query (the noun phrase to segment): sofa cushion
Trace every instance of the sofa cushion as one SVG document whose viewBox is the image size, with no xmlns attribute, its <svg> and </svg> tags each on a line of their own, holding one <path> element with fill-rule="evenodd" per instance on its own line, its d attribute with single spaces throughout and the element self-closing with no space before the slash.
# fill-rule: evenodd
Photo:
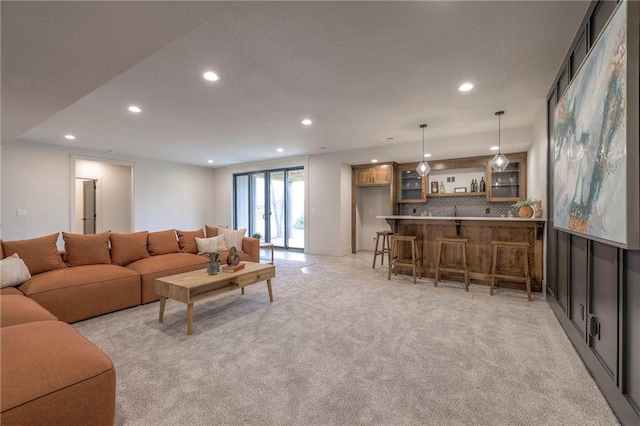
<svg viewBox="0 0 640 426">
<path fill-rule="evenodd" d="M 68 268 L 64 270 L 56 270 L 36 275 L 19 287 L 24 294 L 33 299 L 56 316 L 59 320 L 70 323 L 125 308 L 138 305 L 140 301 L 140 278 L 137 273 L 127 268 L 114 265 L 86 265 Z"/>
<path fill-rule="evenodd" d="M 151 256 L 180 252 L 180 247 L 174 230 L 165 230 L 167 231 L 150 232 L 147 237 L 147 247 L 148 251 Z"/>
<path fill-rule="evenodd" d="M 65 245 L 64 261 L 69 266 L 78 266 L 94 264 L 111 264 L 111 259 L 109 245 L 110 230 L 101 233 L 89 235 L 77 234 L 62 232 Z"/>
<path fill-rule="evenodd" d="M 6 327 L 26 323 L 38 321 L 57 320 L 55 316 L 33 300 L 23 295 L 2 295 L 0 298 L 0 327 Z"/>
<path fill-rule="evenodd" d="M 29 279 L 31 275 L 26 265 L 23 260 L 19 258 L 18 254 L 14 252 L 14 254 L 4 259 L 0 260 L 0 288 L 15 286 L 21 284 Z"/>
<path fill-rule="evenodd" d="M 155 279 L 161 277 L 167 276 L 199 269 L 205 268 L 209 258 L 203 256 L 199 256 L 189 253 L 173 253 L 163 255 L 155 256 L 137 261 L 130 264 L 125 267 L 140 274 L 141 287 L 141 302 L 146 303 L 160 299 L 155 293 Z"/>
<path fill-rule="evenodd" d="M 1 296 L 8 295 L 17 295 L 24 296 L 24 293 L 19 290 L 18 288 L 14 287 L 6 287 L 0 289 L 0 294 Z"/>
<path fill-rule="evenodd" d="M 20 424 L 113 425 L 115 418 L 115 399 L 116 385 L 115 368 L 109 357 L 69 325 L 58 321 L 39 321 L 0 329 L 0 344 L 2 348 L 2 357 L 0 361 L 0 404 L 2 424 L 11 425 Z"/>
<path fill-rule="evenodd" d="M 195 238 L 197 237 L 204 238 L 204 231 L 201 229 L 196 231 L 184 231 L 176 230 L 178 237 L 180 247 L 182 252 L 196 254 L 198 253 L 198 249 Z"/>
<path fill-rule="evenodd" d="M 19 257 L 23 259 L 29 270 L 32 275 L 52 270 L 66 268 L 66 264 L 62 260 L 56 244 L 60 234 L 56 233 L 50 235 L 37 238 L 11 241 L 2 241 L 3 251 L 5 256 L 10 256 L 15 253 L 18 253 Z"/>
<path fill-rule="evenodd" d="M 110 235 L 111 247 L 111 259 L 113 264 L 123 266 L 133 262 L 150 256 L 147 250 L 147 239 L 148 231 L 139 231 L 141 232 L 129 233 L 113 233 Z"/>
</svg>

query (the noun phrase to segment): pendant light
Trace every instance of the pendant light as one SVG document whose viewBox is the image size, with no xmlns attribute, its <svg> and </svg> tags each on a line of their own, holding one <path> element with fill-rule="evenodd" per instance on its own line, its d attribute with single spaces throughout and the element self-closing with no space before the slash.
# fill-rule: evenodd
<svg viewBox="0 0 640 426">
<path fill-rule="evenodd" d="M 493 171 L 497 172 L 501 172 L 505 170 L 509 163 L 508 159 L 501 153 L 501 146 L 500 135 L 501 129 L 500 125 L 501 117 L 504 113 L 504 111 L 499 111 L 494 114 L 498 116 L 499 122 L 499 132 L 498 134 L 499 138 L 498 153 L 493 157 L 489 163 Z"/>
<path fill-rule="evenodd" d="M 415 169 L 420 177 L 426 177 L 430 171 L 431 169 L 429 165 L 424 159 L 424 130 L 427 126 L 427 124 L 422 124 L 418 127 L 422 128 L 422 156 L 423 154 L 422 160 Z"/>
</svg>

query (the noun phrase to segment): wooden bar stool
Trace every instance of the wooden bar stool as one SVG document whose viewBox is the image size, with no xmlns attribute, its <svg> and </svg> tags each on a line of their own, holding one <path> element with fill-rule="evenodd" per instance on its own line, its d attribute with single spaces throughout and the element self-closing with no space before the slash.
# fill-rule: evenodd
<svg viewBox="0 0 640 426">
<path fill-rule="evenodd" d="M 455 272 L 462 273 L 464 277 L 465 291 L 469 291 L 470 278 L 469 277 L 469 271 L 466 253 L 466 245 L 469 239 L 465 238 L 447 238 L 441 237 L 436 239 L 438 243 L 437 248 L 437 253 L 436 257 L 437 259 L 435 275 L 434 287 L 437 287 L 440 279 L 440 274 L 442 271 L 449 272 Z M 462 265 L 459 267 L 450 266 L 443 267 L 444 262 L 443 255 L 444 251 L 443 248 L 447 245 L 453 245 L 454 248 L 461 247 L 462 249 Z"/>
<path fill-rule="evenodd" d="M 529 270 L 528 251 L 531 245 L 527 242 L 497 241 L 495 240 L 490 242 L 493 247 L 492 264 L 490 295 L 493 295 L 493 292 L 496 278 L 503 279 L 525 283 L 529 302 L 532 301 L 530 274 Z M 522 252 L 523 266 L 523 275 L 500 274 L 496 273 L 497 266 L 498 252 L 499 248 L 518 250 Z"/>
<path fill-rule="evenodd" d="M 390 281 L 392 269 L 393 269 L 394 275 L 397 275 L 397 266 L 412 267 L 414 285 L 416 282 L 416 274 L 420 278 L 422 278 L 421 271 L 421 262 L 418 249 L 418 236 L 408 236 L 393 234 L 391 238 L 390 264 L 389 265 L 388 278 Z M 411 259 L 400 259 L 399 254 L 399 244 L 404 242 L 410 243 L 411 251 Z"/>
<path fill-rule="evenodd" d="M 381 266 L 384 265 L 384 259 L 385 255 L 389 255 L 391 246 L 390 241 L 390 237 L 393 233 L 390 231 L 376 231 L 376 239 L 374 251 L 373 265 L 372 268 L 375 269 L 376 261 L 378 255 L 381 255 Z M 382 246 L 379 250 L 379 243 L 382 236 Z"/>
</svg>

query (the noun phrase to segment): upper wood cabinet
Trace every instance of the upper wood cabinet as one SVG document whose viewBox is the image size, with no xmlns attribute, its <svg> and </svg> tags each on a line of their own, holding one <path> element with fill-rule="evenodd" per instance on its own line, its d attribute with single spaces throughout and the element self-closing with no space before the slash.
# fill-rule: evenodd
<svg viewBox="0 0 640 426">
<path fill-rule="evenodd" d="M 505 154 L 509 162 L 507 168 L 501 172 L 494 172 L 491 167 L 487 162 L 486 176 L 487 174 L 487 201 L 516 201 L 525 199 L 527 197 L 526 178 L 527 153 L 518 153 L 516 154 Z"/>
<path fill-rule="evenodd" d="M 394 168 L 395 163 L 384 163 L 384 164 L 352 166 L 354 173 L 354 184 L 357 186 L 372 186 L 391 185 L 393 180 Z"/>
<path fill-rule="evenodd" d="M 416 170 L 418 163 L 401 164 L 397 168 L 397 179 L 398 187 L 397 194 L 398 198 L 397 201 L 401 203 L 412 202 L 424 202 L 427 196 L 426 179 L 419 176 Z"/>
</svg>

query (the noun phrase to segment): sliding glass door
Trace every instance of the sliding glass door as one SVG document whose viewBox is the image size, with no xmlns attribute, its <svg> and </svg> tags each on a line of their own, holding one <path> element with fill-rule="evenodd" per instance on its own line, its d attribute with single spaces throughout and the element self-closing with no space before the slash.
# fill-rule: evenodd
<svg viewBox="0 0 640 426">
<path fill-rule="evenodd" d="M 276 247 L 304 249 L 304 168 L 293 168 L 251 172 L 234 175 L 234 227 L 239 228 L 248 227 L 248 235 L 259 232 L 263 236 L 263 241 L 273 243 Z"/>
</svg>

